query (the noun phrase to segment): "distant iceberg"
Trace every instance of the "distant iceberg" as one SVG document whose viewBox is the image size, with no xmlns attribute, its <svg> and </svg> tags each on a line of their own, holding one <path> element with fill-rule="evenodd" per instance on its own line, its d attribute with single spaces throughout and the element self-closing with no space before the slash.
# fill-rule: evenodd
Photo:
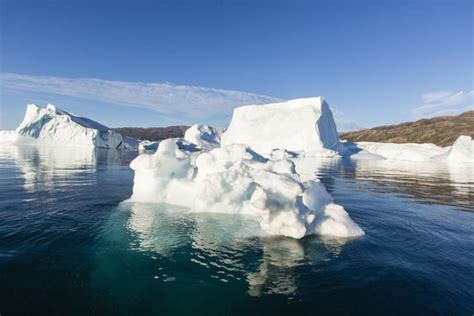
<svg viewBox="0 0 474 316">
<path fill-rule="evenodd" d="M 257 152 L 266 156 L 270 154 L 274 149 L 283 149 L 294 152 L 303 152 L 307 155 L 317 155 L 326 154 L 333 155 L 340 147 L 339 137 L 332 113 L 328 105 L 322 97 L 314 97 L 291 100 L 284 102 L 261 105 L 251 105 L 239 107 L 234 110 L 231 122 L 227 130 L 223 133 L 221 142 L 223 146 L 234 144 L 245 144 Z"/>
<path fill-rule="evenodd" d="M 431 161 L 435 162 L 458 163 L 469 163 L 474 162 L 474 142 L 470 136 L 460 135 L 452 146 L 440 147 L 433 144 L 422 144 L 408 143 L 404 144 L 388 143 L 366 142 L 360 142 L 353 144 L 349 144 L 346 146 L 355 152 L 350 155 L 351 159 L 374 159 L 379 158 L 391 160 L 404 161 L 426 162 Z"/>
<path fill-rule="evenodd" d="M 368 153 L 382 157 L 386 159 L 392 160 L 415 161 L 427 161 L 429 158 L 442 153 L 447 149 L 431 144 L 422 144 L 408 143 L 404 144 L 390 143 L 366 142 L 358 142 L 356 144 L 358 148 L 362 150 L 350 158 L 355 159 L 363 155 L 365 156 Z"/>
<path fill-rule="evenodd" d="M 465 163 L 474 162 L 474 140 L 469 136 L 462 135 L 458 137 L 452 146 L 445 147 L 447 150 L 443 153 L 439 155 L 432 157 L 432 159 L 437 160 L 442 160 L 450 162 L 454 162 Z"/>
<path fill-rule="evenodd" d="M 45 109 L 35 104 L 28 104 L 24 119 L 19 126 L 18 126 L 13 135 L 9 135 L 11 141 L 18 144 L 38 144 L 68 146 L 76 146 L 119 149 L 131 149 L 138 148 L 139 142 L 136 140 L 122 135 L 97 122 L 87 118 L 77 116 L 59 109 L 49 103 Z"/>
</svg>

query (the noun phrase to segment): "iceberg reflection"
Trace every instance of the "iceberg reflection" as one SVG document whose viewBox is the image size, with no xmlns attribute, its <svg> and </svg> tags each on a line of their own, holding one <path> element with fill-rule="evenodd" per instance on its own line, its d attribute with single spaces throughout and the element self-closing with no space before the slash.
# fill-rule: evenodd
<svg viewBox="0 0 474 316">
<path fill-rule="evenodd" d="M 313 236 L 299 240 L 283 237 L 262 236 L 258 222 L 251 217 L 225 214 L 203 213 L 194 213 L 181 208 L 162 204 L 147 204 L 131 202 L 121 203 L 121 208 L 130 208 L 130 216 L 127 221 L 126 227 L 135 239 L 131 247 L 146 253 L 151 252 L 173 261 L 184 251 L 191 254 L 187 259 L 210 278 L 220 282 L 246 282 L 248 295 L 257 296 L 268 294 L 293 295 L 298 289 L 299 280 L 294 270 L 297 266 L 322 264 L 338 256 L 348 239 L 327 239 Z"/>
<path fill-rule="evenodd" d="M 428 202 L 433 201 L 450 204 L 455 200 L 460 204 L 467 207 L 472 207 L 472 203 L 474 188 L 474 167 L 470 164 L 458 164 L 439 162 L 419 162 L 397 161 L 382 160 L 378 161 L 363 160 L 355 162 L 354 174 L 354 178 L 358 180 L 366 180 L 374 182 L 380 187 L 385 188 L 392 191 L 396 190 L 422 202 Z"/>
<path fill-rule="evenodd" d="M 472 202 L 474 198 L 474 166 L 469 163 L 454 163 L 438 161 L 428 161 L 422 162 L 394 160 L 376 160 L 366 159 L 355 160 L 344 158 L 325 158 L 303 157 L 292 159 L 297 171 L 307 180 L 316 177 L 322 180 L 331 193 L 336 180 L 340 186 L 340 179 L 347 179 L 349 183 L 359 179 L 376 185 L 372 188 L 364 186 L 362 190 L 369 190 L 397 192 L 423 202 L 434 201 L 445 204 L 460 204 L 472 210 Z M 361 190 L 360 186 L 362 182 L 358 181 L 355 188 L 349 190 Z"/>
<path fill-rule="evenodd" d="M 176 206 L 149 204 L 131 203 L 125 202 L 121 204 L 121 208 L 130 208 L 131 212 L 127 225 L 128 230 L 133 233 L 136 238 L 136 242 L 132 247 L 142 251 L 150 251 L 158 254 L 164 257 L 168 257 L 172 255 L 173 251 L 186 244 L 188 229 L 190 225 L 189 221 L 186 215 L 187 210 Z"/>
<path fill-rule="evenodd" d="M 65 147 L 22 145 L 9 145 L 4 147 L 4 153 L 7 152 L 10 159 L 14 159 L 17 166 L 24 180 L 24 188 L 28 191 L 61 189 L 62 187 L 81 186 L 87 185 L 96 178 L 94 177 L 86 177 L 83 175 L 96 173 L 97 164 L 110 165 L 117 163 L 121 160 L 121 153 L 117 150 L 108 150 L 95 148 L 79 147 Z"/>
</svg>

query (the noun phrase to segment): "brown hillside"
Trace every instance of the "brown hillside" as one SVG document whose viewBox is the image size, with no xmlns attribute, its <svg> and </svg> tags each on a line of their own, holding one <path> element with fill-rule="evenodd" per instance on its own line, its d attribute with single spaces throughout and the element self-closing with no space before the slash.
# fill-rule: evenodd
<svg viewBox="0 0 474 316">
<path fill-rule="evenodd" d="M 144 128 L 131 127 L 115 128 L 112 129 L 126 136 L 141 140 L 159 141 L 160 140 L 177 137 L 183 137 L 185 132 L 190 126 L 170 126 L 168 127 Z"/>
<path fill-rule="evenodd" d="M 366 141 L 400 143 L 433 143 L 439 146 L 446 146 L 450 145 L 461 135 L 466 135 L 474 137 L 474 111 L 468 111 L 456 116 L 443 116 L 426 119 L 422 119 L 415 122 L 409 122 L 396 125 L 390 125 L 371 128 L 353 132 L 340 133 L 341 139 L 352 141 Z"/>
</svg>

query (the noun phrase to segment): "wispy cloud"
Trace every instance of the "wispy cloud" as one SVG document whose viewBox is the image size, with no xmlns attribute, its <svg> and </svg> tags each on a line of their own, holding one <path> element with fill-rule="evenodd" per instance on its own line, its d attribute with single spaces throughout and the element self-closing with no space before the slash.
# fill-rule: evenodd
<svg viewBox="0 0 474 316">
<path fill-rule="evenodd" d="M 223 118 L 227 121 L 235 107 L 250 104 L 261 104 L 282 101 L 274 97 L 238 91 L 217 89 L 182 85 L 177 85 L 170 83 L 154 83 L 115 81 L 96 79 L 76 79 L 47 76 L 38 76 L 9 73 L 0 73 L 0 83 L 1 89 L 19 93 L 42 93 L 59 95 L 69 97 L 75 97 L 113 104 L 149 109 L 166 116 L 181 117 L 184 125 L 187 119 L 195 121 L 211 117 L 216 118 Z M 360 129 L 359 125 L 339 111 L 333 109 L 334 117 L 339 130 L 343 131 Z"/>
<path fill-rule="evenodd" d="M 452 92 L 454 91 L 434 91 L 428 92 L 422 95 L 423 106 L 422 105 L 411 110 L 412 115 L 416 118 L 430 117 L 442 115 L 452 115 L 462 113 L 462 112 L 474 109 L 474 90 L 466 92 L 462 91 Z"/>
<path fill-rule="evenodd" d="M 154 83 L 113 81 L 97 79 L 75 79 L 46 76 L 36 76 L 8 73 L 0 73 L 0 82 L 3 89 L 12 91 L 48 93 L 66 96 L 84 98 L 108 103 L 149 109 L 162 114 L 168 114 L 183 115 L 192 119 L 223 115 L 229 115 L 234 107 L 247 104 L 260 104 L 278 101 L 279 99 L 273 97 L 237 91 L 208 88 L 194 86 L 178 85 L 167 83 Z"/>
</svg>

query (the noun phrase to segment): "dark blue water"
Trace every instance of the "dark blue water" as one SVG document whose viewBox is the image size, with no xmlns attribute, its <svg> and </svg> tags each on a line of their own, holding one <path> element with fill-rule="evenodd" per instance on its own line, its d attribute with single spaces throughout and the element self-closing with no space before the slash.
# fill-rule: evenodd
<svg viewBox="0 0 474 316">
<path fill-rule="evenodd" d="M 309 237 L 301 239 L 258 237 L 258 225 L 250 219 L 222 214 L 190 214 L 186 210 L 168 206 L 120 203 L 131 195 L 133 174 L 128 165 L 135 154 L 104 150 L 52 149 L 0 145 L 0 315 L 24 314 L 35 315 L 107 314 L 117 315 L 158 314 L 238 315 L 271 314 L 438 314 L 471 315 L 474 311 L 474 185 L 472 169 L 418 164 L 393 164 L 381 162 L 355 162 L 340 160 L 303 162 L 305 171 L 319 175 L 335 199 L 367 233 L 364 237 L 350 240 Z"/>
</svg>

